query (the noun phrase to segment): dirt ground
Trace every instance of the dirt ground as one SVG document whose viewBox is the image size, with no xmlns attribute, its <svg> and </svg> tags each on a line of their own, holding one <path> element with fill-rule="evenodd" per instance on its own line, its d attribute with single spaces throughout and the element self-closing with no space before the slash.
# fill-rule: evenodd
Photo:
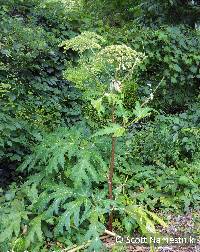
<svg viewBox="0 0 200 252">
<path fill-rule="evenodd" d="M 200 212 L 190 212 L 186 214 L 182 215 L 178 215 L 170 214 L 163 216 L 167 221 L 168 227 L 164 228 L 157 226 L 158 231 L 162 235 L 158 237 L 160 237 L 166 241 L 165 244 L 159 243 L 159 239 L 155 250 L 157 252 L 200 252 Z M 142 243 L 139 244 L 139 241 L 136 245 L 135 239 L 141 239 L 141 235 L 135 233 L 127 240 L 126 244 L 121 242 L 123 240 L 120 238 L 116 238 L 114 237 L 108 238 L 103 242 L 109 250 L 113 252 L 128 252 L 132 251 L 137 252 L 150 252 L 150 249 L 148 245 L 142 246 Z M 133 243 L 129 243 L 129 242 L 133 236 Z M 118 239 L 118 242 L 115 240 Z M 151 238 L 154 239 L 154 237 Z"/>
</svg>

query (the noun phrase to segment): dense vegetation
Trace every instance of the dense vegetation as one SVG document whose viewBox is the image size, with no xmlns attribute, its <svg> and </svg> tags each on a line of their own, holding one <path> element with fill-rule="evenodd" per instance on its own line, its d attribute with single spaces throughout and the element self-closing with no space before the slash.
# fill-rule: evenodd
<svg viewBox="0 0 200 252">
<path fill-rule="evenodd" d="M 75 245 L 85 244 L 85 251 L 105 251 L 100 237 L 107 229 L 129 235 L 136 229 L 148 237 L 151 233 L 156 234 L 155 224 L 166 225 L 154 212 L 176 212 L 198 211 L 200 207 L 200 72 L 200 32 L 199 28 L 200 2 L 185 0 L 139 0 L 135 1 L 115 0 L 0 0 L 0 107 L 0 251 L 5 252 L 12 250 L 16 252 L 29 251 L 61 251 L 65 248 L 71 249 Z"/>
</svg>

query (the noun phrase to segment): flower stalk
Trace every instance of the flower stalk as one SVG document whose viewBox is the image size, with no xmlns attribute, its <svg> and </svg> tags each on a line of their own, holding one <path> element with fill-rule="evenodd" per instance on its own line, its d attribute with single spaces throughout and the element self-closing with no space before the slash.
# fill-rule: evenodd
<svg viewBox="0 0 200 252">
<path fill-rule="evenodd" d="M 112 136 L 112 144 L 111 153 L 110 166 L 108 179 L 109 197 L 110 200 L 113 200 L 113 178 L 115 163 L 115 153 L 116 137 L 114 136 Z M 108 230 L 112 232 L 113 228 L 112 226 L 113 220 L 113 216 L 112 205 L 111 207 L 109 217 Z M 113 103 L 112 108 L 112 123 L 115 123 L 115 107 Z"/>
</svg>

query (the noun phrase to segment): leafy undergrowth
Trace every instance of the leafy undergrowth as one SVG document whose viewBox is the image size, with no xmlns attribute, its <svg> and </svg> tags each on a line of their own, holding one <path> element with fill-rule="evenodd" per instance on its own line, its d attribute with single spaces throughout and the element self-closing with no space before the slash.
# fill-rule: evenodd
<svg viewBox="0 0 200 252">
<path fill-rule="evenodd" d="M 162 179 L 169 179 L 169 175 L 163 171 L 163 176 L 159 175 L 162 171 L 157 169 L 157 174 L 155 169 L 146 171 L 144 166 L 142 171 L 134 166 L 133 169 L 135 181 L 140 185 L 137 192 L 133 179 L 125 181 L 121 172 L 121 167 L 117 166 L 117 171 L 114 180 L 115 189 L 113 202 L 107 198 L 107 168 L 109 164 L 109 155 L 107 155 L 110 145 L 110 138 L 106 136 L 102 137 L 94 137 L 88 129 L 82 125 L 70 129 L 66 128 L 62 128 L 51 134 L 46 135 L 40 145 L 37 146 L 32 154 L 28 156 L 24 163 L 21 165 L 20 169 L 29 173 L 28 177 L 21 186 L 14 184 L 11 185 L 9 190 L 1 192 L 0 224 L 1 232 L 0 238 L 1 246 L 1 251 L 6 251 L 12 248 L 19 252 L 28 249 L 31 251 L 51 251 L 56 249 L 73 247 L 75 244 L 80 245 L 92 239 L 86 251 L 99 251 L 103 244 L 100 238 L 104 233 L 107 226 L 108 216 L 111 206 L 114 211 L 114 230 L 125 235 L 130 234 L 136 229 L 147 237 L 152 233 L 157 234 L 155 227 L 156 222 L 165 225 L 163 221 L 156 215 L 152 212 L 148 211 L 148 207 L 142 207 L 141 203 L 145 204 L 153 209 L 156 202 L 160 208 L 162 204 L 161 199 L 167 199 L 171 197 L 171 202 L 170 208 L 181 208 L 180 201 L 176 201 L 176 197 L 180 198 L 178 187 L 185 197 L 188 197 L 184 190 L 189 191 L 192 198 L 194 187 L 188 187 L 182 183 L 176 186 L 176 196 L 172 197 L 171 190 L 164 192 L 161 186 L 163 184 Z M 151 196 L 151 191 L 144 187 L 141 188 L 141 180 L 144 180 L 146 185 L 150 186 L 154 180 L 155 185 L 160 183 L 160 187 L 154 189 L 155 193 Z M 124 154 L 127 147 L 119 138 L 118 148 L 116 151 L 118 161 L 122 158 L 121 147 L 124 146 Z M 188 173 L 196 170 L 188 166 Z M 157 192 L 160 193 L 157 200 L 154 199 Z M 149 175 L 149 180 L 144 176 Z M 157 203 L 160 199 L 160 205 Z"/>
<path fill-rule="evenodd" d="M 102 140 L 94 139 L 84 126 L 78 129 L 75 127 L 70 129 L 66 128 L 61 128 L 57 132 L 47 135 L 39 146 L 36 147 L 34 152 L 30 154 L 20 168 L 21 171 L 27 170 L 30 175 L 26 181 L 20 186 L 13 184 L 7 192 L 2 193 L 1 199 L 0 236 L 1 251 L 6 251 L 12 248 L 18 251 L 22 251 L 26 249 L 33 251 L 48 251 L 47 242 L 58 242 L 67 247 L 90 240 L 92 241 L 87 251 L 99 250 L 102 246 L 100 237 L 105 231 L 107 224 L 107 216 L 111 208 L 120 219 L 126 219 L 125 225 L 129 226 L 132 223 L 140 228 L 143 233 L 148 236 L 148 232 L 155 232 L 154 221 L 164 225 L 166 224 L 153 213 L 142 207 L 137 205 L 125 195 L 119 192 L 115 192 L 115 199 L 111 200 L 107 199 L 107 181 L 106 176 L 107 172 L 108 160 L 102 158 L 102 152 L 99 146 L 103 144 Z"/>
<path fill-rule="evenodd" d="M 0 173 L 2 177 L 0 181 L 4 188 L 0 191 L 0 252 L 14 251 L 19 252 L 29 251 L 34 252 L 77 250 L 77 246 L 86 251 L 105 251 L 112 239 L 102 240 L 102 235 L 108 234 L 108 222 L 112 224 L 114 232 L 124 236 L 136 234 L 148 238 L 152 235 L 183 235 L 185 231 L 179 229 L 183 223 L 189 225 L 187 235 L 200 229 L 191 222 L 190 210 L 194 212 L 193 219 L 199 224 L 200 192 L 200 104 L 199 87 L 200 71 L 199 66 L 200 32 L 193 27 L 198 26 L 199 8 L 198 1 L 187 1 L 180 5 L 179 0 L 170 1 L 146 0 L 131 1 L 37 0 L 0 0 L 2 7 L 0 13 L 0 25 L 1 29 L 0 42 Z M 112 247 L 113 251 L 125 251 L 124 245 Z M 165 226 L 163 219 L 170 224 L 164 231 L 158 224 Z M 132 246 L 132 251 L 145 251 L 141 248 Z M 171 249 L 162 246 L 161 252 Z M 168 219 L 170 211 L 174 217 Z M 148 250 L 155 251 L 152 245 Z M 188 249 L 193 249 L 183 247 L 181 251 Z"/>
</svg>

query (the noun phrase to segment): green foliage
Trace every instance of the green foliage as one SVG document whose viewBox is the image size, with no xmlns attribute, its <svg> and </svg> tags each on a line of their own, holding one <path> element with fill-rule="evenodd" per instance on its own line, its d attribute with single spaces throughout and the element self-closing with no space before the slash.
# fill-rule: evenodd
<svg viewBox="0 0 200 252">
<path fill-rule="evenodd" d="M 0 157 L 1 166 L 0 173 L 0 185 L 5 186 L 9 183 L 10 180 L 16 180 L 16 169 L 15 171 L 16 164 L 19 164 L 23 159 L 23 155 L 30 153 L 32 147 L 36 142 L 40 142 L 42 138 L 42 130 L 29 124 L 29 123 L 23 120 L 10 116 L 4 112 L 0 112 Z"/>
<path fill-rule="evenodd" d="M 160 208 L 163 211 L 172 211 L 176 212 L 185 211 L 187 212 L 190 209 L 199 210 L 200 206 L 199 191 L 199 187 L 200 185 L 198 177 L 199 177 L 199 160 L 191 165 L 183 162 L 176 167 L 164 167 L 158 164 L 153 166 L 149 165 L 144 165 L 140 164 L 133 166 L 135 167 L 130 166 L 130 170 L 125 172 L 120 169 L 121 177 L 117 182 L 119 186 L 124 182 L 124 178 L 128 177 L 126 182 L 122 185 L 126 188 L 126 193 L 135 198 L 137 203 L 147 205 L 151 210 Z"/>
<path fill-rule="evenodd" d="M 100 1 L 96 1 L 86 0 L 86 9 L 90 9 L 89 10 L 92 15 L 94 19 L 98 18 L 96 21 L 97 25 L 103 18 L 103 21 L 112 26 L 118 26 L 122 27 L 123 23 L 131 20 L 135 20 L 140 23 L 144 25 L 153 27 L 158 26 L 165 24 L 171 25 L 184 24 L 189 25 L 194 28 L 196 23 L 199 21 L 199 12 L 200 14 L 199 1 L 197 0 L 192 1 L 184 0 L 168 0 L 164 1 L 160 0 L 138 0 L 134 1 L 116 0 L 107 1 L 109 0 Z M 112 15 L 109 14 L 112 13 Z"/>
<path fill-rule="evenodd" d="M 196 98 L 198 93 L 199 79 L 200 75 L 199 70 L 199 58 L 200 38 L 198 30 L 192 30 L 187 27 L 181 26 L 175 26 L 171 27 L 167 26 L 155 29 L 145 28 L 131 23 L 123 28 L 112 28 L 107 35 L 107 39 L 113 43 L 125 43 L 133 47 L 135 50 L 143 52 L 147 56 L 141 64 L 140 64 L 138 73 L 132 81 L 138 84 L 136 87 L 137 95 L 143 99 L 150 95 L 163 77 L 165 78 L 156 92 L 154 100 L 152 102 L 153 106 L 163 110 L 168 113 L 175 113 L 186 109 L 188 104 L 193 102 Z M 131 97 L 127 95 L 128 102 L 129 104 Z"/>
<path fill-rule="evenodd" d="M 108 135 L 112 134 L 114 137 L 118 137 L 122 136 L 125 130 L 124 128 L 117 124 L 113 124 L 110 126 L 108 126 L 104 128 L 99 130 L 93 135 L 94 137 L 99 136 Z"/>
<path fill-rule="evenodd" d="M 192 1 L 184 0 L 168 0 L 164 1 L 160 0 L 152 0 L 148 1 L 146 0 L 142 0 L 139 5 L 138 8 L 136 8 L 138 16 L 139 21 L 144 24 L 152 26 L 167 24 L 171 25 L 184 24 L 189 25 L 194 28 L 196 23 L 199 21 L 199 12 L 200 14 L 199 1 L 197 0 Z M 139 11 L 138 13 L 138 9 L 139 7 Z"/>
<path fill-rule="evenodd" d="M 108 213 L 114 210 L 120 214 L 126 215 L 128 219 L 133 218 L 138 224 L 142 232 L 146 235 L 149 233 L 156 233 L 153 220 L 158 222 L 164 224 L 159 218 L 151 215 L 140 207 L 135 206 L 132 201 L 124 206 L 122 203 L 122 198 L 117 196 L 116 200 L 107 199 L 107 176 L 109 159 L 103 158 L 101 149 L 99 149 L 98 138 L 103 136 L 111 134 L 115 137 L 121 137 L 126 129 L 117 124 L 112 120 L 112 124 L 93 134 L 82 124 L 78 127 L 66 128 L 61 128 L 57 131 L 51 134 L 48 133 L 44 139 L 26 159 L 18 169 L 21 171 L 27 170 L 34 175 L 19 188 L 19 195 L 22 191 L 27 195 L 22 198 L 26 203 L 26 207 L 31 210 L 31 217 L 28 221 L 28 233 L 25 238 L 25 248 L 31 248 L 37 251 L 42 246 L 46 246 L 43 239 L 42 222 L 52 225 L 51 238 L 58 239 L 60 235 L 64 236 L 66 231 L 70 234 L 67 241 L 63 240 L 65 246 L 73 240 L 78 241 L 91 240 L 89 250 L 99 250 L 102 245 L 100 241 L 100 236 L 105 228 L 105 221 Z M 93 106 L 96 108 L 100 115 L 103 110 L 101 108 L 101 102 L 106 99 L 108 105 L 116 110 L 116 115 L 123 118 L 124 122 L 127 122 L 129 114 L 123 107 L 123 94 L 121 85 L 131 77 L 135 68 L 143 59 L 144 55 L 133 50 L 125 45 L 108 46 L 103 48 L 97 42 L 103 42 L 100 36 L 96 36 L 92 33 L 86 32 L 62 44 L 66 50 L 70 48 L 80 53 L 80 59 L 76 67 L 71 66 L 66 72 L 67 78 L 75 83 L 82 91 L 86 100 L 91 100 Z M 150 109 L 141 107 L 139 103 L 136 103 L 135 109 L 132 114 L 137 121 L 149 114 Z M 80 234 L 75 233 L 78 228 L 87 229 L 86 235 L 79 238 Z M 2 239 L 2 243 L 10 239 L 12 244 L 12 232 Z M 90 87 L 90 92 L 94 90 L 97 95 L 92 97 L 100 99 L 95 101 L 88 92 Z M 104 92 L 100 89 L 93 87 L 96 83 L 104 86 Z M 32 193 L 27 193 L 27 187 L 32 186 Z M 91 54 L 87 52 L 95 48 L 98 49 Z M 87 75 L 84 74 L 83 67 L 89 71 Z M 31 197 L 31 204 L 26 200 Z M 35 247 L 36 242 L 42 245 Z M 1 226 L 5 227 L 3 221 Z M 19 239 L 19 232 L 16 238 Z"/>
<path fill-rule="evenodd" d="M 111 25 L 112 26 L 121 26 L 124 22 L 129 20 L 133 18 L 133 11 L 137 6 L 140 2 L 138 0 L 133 2 L 132 0 L 104 0 L 102 1 L 98 0 L 94 2 L 94 1 L 90 0 L 86 0 L 85 3 L 85 9 L 89 14 L 90 18 L 92 18 L 93 22 L 98 25 L 102 26 L 106 24 L 107 26 Z"/>
<path fill-rule="evenodd" d="M 199 175 L 200 123 L 199 90 L 200 34 L 198 29 L 199 11 L 198 0 L 192 4 L 186 1 L 139 0 L 135 1 L 45 0 L 0 0 L 1 9 L 0 14 L 0 108 L 0 182 L 5 189 L 0 191 L 0 251 L 5 252 L 12 250 L 18 252 L 28 250 L 34 252 L 56 251 L 84 244 L 86 251 L 99 251 L 104 248 L 100 236 L 104 233 L 111 211 L 114 219 L 113 225 L 116 232 L 125 236 L 137 229 L 145 235 L 156 235 L 155 223 L 165 226 L 164 222 L 151 211 L 157 210 L 177 212 L 200 209 L 199 189 L 200 185 Z M 113 199 L 108 199 L 108 172 L 110 164 L 111 137 L 116 138 L 113 184 Z M 16 181 L 8 186 L 10 179 Z M 150 102 L 152 109 L 147 106 Z"/>
<path fill-rule="evenodd" d="M 170 166 L 178 164 L 180 160 L 192 161 L 195 156 L 199 151 L 199 144 L 200 140 L 199 137 L 198 130 L 200 126 L 199 122 L 199 118 L 200 112 L 199 103 L 196 103 L 187 111 L 178 115 L 174 115 L 168 116 L 160 115 L 156 116 L 154 122 L 148 123 L 145 125 L 141 131 L 134 131 L 130 135 L 131 146 L 133 146 L 133 155 L 138 157 L 137 161 L 141 160 L 140 161 L 146 164 L 161 164 L 165 166 Z"/>
<path fill-rule="evenodd" d="M 50 237 L 53 242 L 62 240 L 63 246 L 69 246 L 73 242 L 82 242 L 92 240 L 88 251 L 98 250 L 102 245 L 99 238 L 105 229 L 106 215 L 110 210 L 111 203 L 119 216 L 125 216 L 136 221 L 143 232 L 148 235 L 148 228 L 151 227 L 151 231 L 155 233 L 154 223 L 151 219 L 161 224 L 165 225 L 161 220 L 142 208 L 137 206 L 131 200 L 124 205 L 123 195 L 116 194 L 116 201 L 111 201 L 105 198 L 107 189 L 105 185 L 109 160 L 102 157 L 104 151 L 101 147 L 101 138 L 93 138 L 86 128 L 82 127 L 62 128 L 55 132 L 46 136 L 41 143 L 27 159 L 20 168 L 21 170 L 28 169 L 30 174 L 26 182 L 19 187 L 11 188 L 8 192 L 1 196 L 1 213 L 0 224 L 1 230 L 7 231 L 1 233 L 1 245 L 6 241 L 10 248 L 18 243 L 21 237 L 24 241 L 24 247 L 40 252 L 40 248 L 45 247 L 45 239 Z M 8 221 L 12 221 L 12 225 L 7 224 Z M 111 145 L 108 143 L 107 148 Z M 44 227 L 48 227 L 48 233 L 46 228 Z"/>
<path fill-rule="evenodd" d="M 124 145 L 123 141 L 119 147 L 119 155 L 116 162 L 118 171 L 120 175 L 116 178 L 116 182 L 121 190 L 137 199 L 138 204 L 139 203 L 148 205 L 151 209 L 160 208 L 164 210 L 183 211 L 187 211 L 191 208 L 195 209 L 199 209 L 200 205 L 199 198 L 199 158 L 200 141 L 199 136 L 199 103 L 196 103 L 187 111 L 178 115 L 168 116 L 161 115 L 157 116 L 154 121 L 145 124 L 139 130 L 137 124 L 133 124 L 130 132 L 126 140 L 127 148 L 123 155 L 121 150 Z"/>
<path fill-rule="evenodd" d="M 17 165 L 30 150 L 33 145 L 39 142 L 44 131 L 48 132 L 59 126 L 72 125 L 81 118 L 81 102 L 80 93 L 71 86 L 68 81 L 63 80 L 62 73 L 67 57 L 59 47 L 61 39 L 66 39 L 79 31 L 77 27 L 82 22 L 79 18 L 81 8 L 77 10 L 78 5 L 74 6 L 74 1 L 44 1 L 30 0 L 26 1 L 12 0 L 8 1 L 1 1 L 0 24 L 1 31 L 0 40 L 0 55 L 1 59 L 0 78 L 0 91 L 1 123 L 0 134 L 1 138 L 0 157 L 0 162 L 3 170 L 0 170 L 1 175 L 6 179 L 14 177 L 11 174 Z M 1 179 L 1 183 L 6 182 Z"/>
</svg>

